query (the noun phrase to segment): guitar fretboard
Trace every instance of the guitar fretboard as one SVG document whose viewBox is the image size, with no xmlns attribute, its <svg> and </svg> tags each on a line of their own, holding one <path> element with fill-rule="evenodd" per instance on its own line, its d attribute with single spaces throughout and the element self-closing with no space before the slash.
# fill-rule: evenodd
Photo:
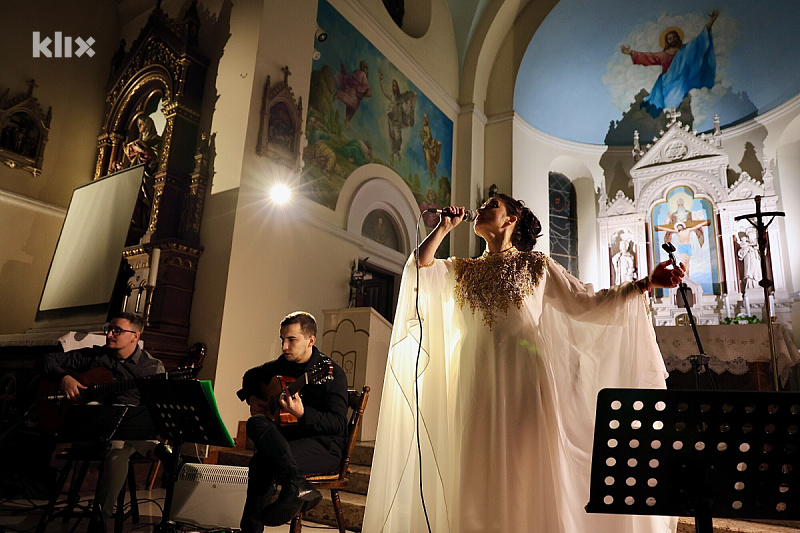
<svg viewBox="0 0 800 533">
<path fill-rule="evenodd" d="M 137 387 L 136 382 L 141 379 L 168 379 L 182 376 L 186 373 L 184 372 L 169 372 L 167 373 L 161 373 L 139 378 L 132 378 L 114 381 L 107 383 L 91 385 L 81 395 L 85 397 L 100 398 L 117 394 L 133 389 Z"/>
</svg>

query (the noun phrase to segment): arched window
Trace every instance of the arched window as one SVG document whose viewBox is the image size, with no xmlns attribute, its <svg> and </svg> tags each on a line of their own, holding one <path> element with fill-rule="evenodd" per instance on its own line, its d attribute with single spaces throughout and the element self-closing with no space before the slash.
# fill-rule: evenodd
<svg viewBox="0 0 800 533">
<path fill-rule="evenodd" d="M 427 32 L 430 26 L 431 16 L 431 0 L 383 0 L 384 7 L 396 25 L 404 32 L 411 37 L 418 38 L 424 36 Z"/>
<path fill-rule="evenodd" d="M 557 172 L 549 172 L 549 215 L 550 237 L 550 256 L 557 261 L 575 276 L 579 277 L 578 258 L 578 239 L 576 193 L 574 185 L 565 175 Z"/>
<path fill-rule="evenodd" d="M 362 236 L 366 237 L 378 243 L 400 252 L 403 252 L 397 228 L 393 216 L 383 209 L 375 209 L 368 214 L 364 220 L 361 230 Z"/>
</svg>

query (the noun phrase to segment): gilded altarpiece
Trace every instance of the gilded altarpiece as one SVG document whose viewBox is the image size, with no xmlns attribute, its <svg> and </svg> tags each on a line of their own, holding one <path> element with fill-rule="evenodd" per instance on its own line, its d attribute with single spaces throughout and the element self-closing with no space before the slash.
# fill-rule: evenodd
<svg viewBox="0 0 800 533">
<path fill-rule="evenodd" d="M 148 324 L 142 338 L 149 350 L 166 361 L 168 367 L 186 359 L 191 304 L 197 265 L 203 249 L 199 243 L 199 232 L 209 173 L 209 137 L 199 132 L 198 125 L 208 62 L 198 49 L 199 20 L 196 3 L 191 4 L 180 21 L 171 19 L 157 6 L 126 54 L 122 46 L 115 59 L 108 85 L 106 115 L 98 143 L 95 180 L 133 164 L 145 165 L 145 175 L 123 255 L 134 272 L 128 282 L 129 295 L 124 304 L 124 309 L 144 316 Z"/>
</svg>

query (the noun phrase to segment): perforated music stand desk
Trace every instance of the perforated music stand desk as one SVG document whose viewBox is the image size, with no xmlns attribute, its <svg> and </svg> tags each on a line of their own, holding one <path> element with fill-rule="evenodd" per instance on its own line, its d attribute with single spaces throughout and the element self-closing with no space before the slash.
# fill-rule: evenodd
<svg viewBox="0 0 800 533">
<path fill-rule="evenodd" d="M 178 459 L 182 443 L 194 443 L 230 447 L 234 447 L 234 442 L 221 419 L 210 381 L 186 380 L 137 380 L 137 386 L 141 395 L 141 402 L 146 406 L 157 429 L 162 438 L 168 439 L 173 450 L 171 465 L 165 465 L 165 472 L 169 471 L 166 496 L 162 519 L 155 531 L 160 532 L 169 532 L 178 530 L 170 518 L 174 486 L 180 466 Z"/>
<path fill-rule="evenodd" d="M 99 444 L 106 443 L 112 439 L 117 431 L 130 407 L 121 405 L 111 405 L 80 404 L 69 406 L 58 430 L 55 435 L 57 443 L 95 443 Z"/>
<path fill-rule="evenodd" d="M 77 404 L 69 406 L 55 435 L 56 442 L 73 444 L 72 450 L 80 449 L 95 459 L 101 460 L 107 452 L 110 441 L 116 438 L 125 416 L 132 407 L 121 405 L 89 404 Z M 77 503 L 72 501 L 72 496 L 68 497 L 66 506 L 56 512 L 58 501 L 59 492 L 64 485 L 69 474 L 72 458 L 60 471 L 56 484 L 57 490 L 50 498 L 44 509 L 42 517 L 37 526 L 36 531 L 43 532 L 54 518 L 62 514 L 69 517 Z M 81 483 L 89 464 L 85 462 L 80 475 Z"/>
<path fill-rule="evenodd" d="M 638 515 L 693 516 L 697 532 L 712 532 L 712 518 L 792 520 L 800 520 L 798 428 L 800 424 L 800 394 L 785 392 L 694 391 L 622 389 L 603 389 L 598 395 L 591 473 L 590 500 L 586 507 L 587 512 Z"/>
</svg>

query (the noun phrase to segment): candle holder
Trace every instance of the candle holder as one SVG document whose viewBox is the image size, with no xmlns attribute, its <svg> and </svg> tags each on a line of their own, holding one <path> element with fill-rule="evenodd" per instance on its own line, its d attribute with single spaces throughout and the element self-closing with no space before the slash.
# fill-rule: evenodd
<svg viewBox="0 0 800 533">
<path fill-rule="evenodd" d="M 145 292 L 146 283 L 144 280 L 138 285 L 137 290 L 136 302 L 135 304 L 134 313 L 139 313 L 142 302 L 141 303 L 142 298 L 142 294 Z"/>
<path fill-rule="evenodd" d="M 149 319 L 150 315 L 154 291 L 156 287 L 160 260 L 161 249 L 154 246 L 151 252 L 149 273 L 146 284 L 144 286 L 147 293 L 143 317 L 146 325 L 150 325 Z"/>
<path fill-rule="evenodd" d="M 155 289 L 155 285 L 147 284 L 143 286 L 146 291 L 147 297 L 146 295 L 143 317 L 145 323 L 148 327 L 150 325 L 149 320 L 153 296 L 153 293 Z"/>
</svg>

